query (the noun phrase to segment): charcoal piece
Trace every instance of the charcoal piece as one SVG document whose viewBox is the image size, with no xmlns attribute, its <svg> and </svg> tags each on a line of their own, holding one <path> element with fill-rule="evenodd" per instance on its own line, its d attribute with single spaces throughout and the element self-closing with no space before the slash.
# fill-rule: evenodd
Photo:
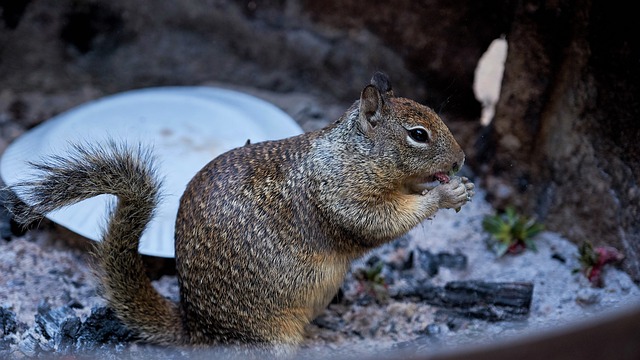
<svg viewBox="0 0 640 360">
<path fill-rule="evenodd" d="M 399 268 L 397 269 L 400 270 L 409 270 L 413 268 L 414 267 L 414 263 L 415 251 L 410 251 L 406 259 L 402 262 L 401 263 Z"/>
<path fill-rule="evenodd" d="M 65 305 L 73 309 L 83 309 L 84 307 L 85 306 L 76 299 L 72 299 Z"/>
<path fill-rule="evenodd" d="M 433 255 L 430 251 L 426 250 L 415 250 L 418 251 L 417 257 L 416 257 L 419 265 L 428 275 L 428 276 L 432 277 L 438 274 L 440 265 L 438 261 L 437 256 Z"/>
<path fill-rule="evenodd" d="M 436 255 L 439 266 L 452 269 L 459 270 L 464 270 L 467 266 L 467 258 L 464 254 L 457 252 L 453 254 L 445 252 L 441 252 Z"/>
<path fill-rule="evenodd" d="M 19 346 L 19 351 L 23 354 L 28 357 L 34 357 L 38 354 L 40 347 L 39 345 L 41 341 L 34 336 L 34 334 L 30 332 L 20 341 Z"/>
<path fill-rule="evenodd" d="M 38 307 L 38 311 L 35 317 L 35 326 L 34 333 L 30 334 L 30 339 L 42 339 L 34 345 L 30 345 L 28 340 L 23 345 L 30 352 L 42 352 L 65 351 L 72 349 L 74 345 L 81 322 L 70 307 L 65 306 L 53 309 L 46 303 L 41 303 Z"/>
<path fill-rule="evenodd" d="M 83 323 L 70 306 L 63 306 L 52 310 L 48 304 L 40 304 L 35 318 L 35 327 L 33 331 L 21 345 L 21 351 L 28 355 L 34 355 L 40 352 L 48 353 L 53 351 L 61 353 L 93 350 L 104 347 L 104 345 L 121 345 L 133 340 L 134 336 L 120 321 L 111 309 L 104 307 L 93 308 L 89 317 Z"/>
<path fill-rule="evenodd" d="M 560 262 L 564 264 L 565 262 L 566 264 L 566 259 L 563 255 L 554 252 L 551 257 L 551 258 Z"/>
<path fill-rule="evenodd" d="M 455 281 L 447 283 L 443 288 L 427 284 L 423 282 L 411 289 L 405 289 L 392 296 L 397 299 L 403 299 L 409 297 L 416 297 L 429 304 L 448 309 L 459 315 L 491 321 L 518 320 L 526 317 L 529 313 L 533 291 L 533 284 L 525 282 L 489 282 L 472 280 L 468 281 Z"/>
<path fill-rule="evenodd" d="M 0 306 L 0 338 L 3 338 L 10 334 L 16 332 L 18 327 L 16 319 L 16 315 L 11 311 Z"/>
<path fill-rule="evenodd" d="M 78 317 L 74 316 L 66 319 L 61 323 L 59 331 L 54 338 L 54 345 L 58 351 L 65 351 L 74 350 L 79 331 L 81 327 L 81 321 Z"/>
<path fill-rule="evenodd" d="M 51 309 L 49 305 L 41 303 L 38 307 L 37 313 L 35 317 L 36 331 L 47 339 L 54 339 L 60 332 L 63 325 L 67 319 L 75 317 L 75 313 L 70 307 L 62 307 L 55 309 Z"/>
<path fill-rule="evenodd" d="M 341 330 L 344 326 L 344 320 L 340 317 L 341 318 L 334 317 L 328 316 L 330 315 L 323 314 L 314 319 L 312 323 L 321 328 L 330 330 L 337 331 Z"/>
<path fill-rule="evenodd" d="M 438 274 L 440 266 L 456 270 L 464 270 L 467 266 L 467 257 L 463 254 L 458 252 L 454 253 L 442 252 L 434 254 L 427 250 L 423 250 L 417 249 L 417 260 L 421 268 L 426 271 L 429 276 L 433 277 Z"/>
<path fill-rule="evenodd" d="M 16 319 L 15 313 L 7 309 L 0 307 L 0 358 L 4 357 L 6 351 L 10 350 L 11 345 L 15 342 L 14 338 L 9 336 L 14 333 L 18 330 L 18 325 Z"/>
<path fill-rule="evenodd" d="M 111 308 L 103 307 L 97 307 L 92 309 L 91 315 L 83 322 L 78 332 L 77 339 L 77 343 L 80 350 L 91 350 L 104 345 L 114 345 L 123 344 L 132 341 L 134 337 L 133 333 L 125 327 L 115 314 Z"/>
<path fill-rule="evenodd" d="M 484 303 L 517 308 L 529 308 L 533 291 L 533 284 L 521 282 L 495 282 L 473 281 L 454 281 L 446 284 L 444 288 L 446 293 L 446 299 L 455 306 L 463 306 Z"/>
</svg>

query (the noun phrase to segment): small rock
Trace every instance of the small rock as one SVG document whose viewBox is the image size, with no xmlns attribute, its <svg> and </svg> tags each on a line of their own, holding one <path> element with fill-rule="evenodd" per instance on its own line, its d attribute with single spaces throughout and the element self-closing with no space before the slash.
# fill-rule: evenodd
<svg viewBox="0 0 640 360">
<path fill-rule="evenodd" d="M 439 270 L 439 263 L 437 257 L 433 255 L 430 251 L 426 250 L 415 250 L 419 252 L 415 258 L 418 262 L 419 266 L 427 273 L 429 277 L 433 277 L 438 274 Z"/>
<path fill-rule="evenodd" d="M 467 256 L 459 252 L 453 254 L 445 252 L 437 253 L 437 259 L 440 266 L 451 269 L 460 270 L 464 270 L 467 266 Z"/>
<path fill-rule="evenodd" d="M 576 302 L 583 306 L 588 306 L 596 304 L 600 301 L 600 295 L 595 289 L 589 288 L 583 288 L 577 292 L 576 297 Z"/>
<path fill-rule="evenodd" d="M 428 325 L 419 333 L 421 333 L 428 336 L 436 336 L 441 334 L 441 329 L 439 325 L 433 323 Z"/>
<path fill-rule="evenodd" d="M 368 293 L 363 293 L 355 300 L 355 304 L 359 306 L 366 307 L 377 303 L 377 299 L 372 295 Z"/>
<path fill-rule="evenodd" d="M 446 252 L 441 252 L 437 254 L 433 254 L 427 250 L 422 250 L 418 249 L 417 260 L 421 268 L 431 277 L 436 276 L 439 272 L 439 268 L 443 267 L 456 270 L 464 270 L 467 266 L 467 258 L 464 254 L 457 252 L 454 254 Z"/>
<path fill-rule="evenodd" d="M 337 320 L 332 318 L 328 315 L 324 314 L 319 316 L 313 320 L 313 324 L 314 324 L 320 328 L 336 331 L 340 330 L 344 326 L 344 322 L 341 317 Z"/>
<path fill-rule="evenodd" d="M 460 317 L 456 317 L 452 316 L 448 320 L 446 324 L 448 329 L 451 331 L 456 331 L 462 329 L 468 325 L 469 321 Z"/>
<path fill-rule="evenodd" d="M 562 263 L 566 263 L 566 258 L 562 255 L 560 253 L 554 252 L 551 257 L 553 259 L 558 261 Z"/>
</svg>

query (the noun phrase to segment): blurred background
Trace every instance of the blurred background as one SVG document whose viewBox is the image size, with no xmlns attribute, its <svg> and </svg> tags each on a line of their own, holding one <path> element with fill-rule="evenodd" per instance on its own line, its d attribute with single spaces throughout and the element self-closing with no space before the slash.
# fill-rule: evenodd
<svg viewBox="0 0 640 360">
<path fill-rule="evenodd" d="M 122 0 L 1 0 L 0 9 L 0 151 L 22 133 L 49 118 L 86 101 L 130 89 L 168 85 L 222 85 L 256 94 L 289 111 L 307 132 L 332 122 L 356 98 L 375 70 L 388 73 L 397 95 L 412 98 L 434 108 L 451 128 L 467 154 L 467 164 L 497 210 L 511 204 L 574 241 L 613 245 L 626 255 L 624 269 L 640 282 L 640 142 L 640 81 L 640 43 L 631 4 L 581 0 L 513 1 L 505 0 L 473 1 L 328 1 Z M 480 58 L 495 39 L 504 38 L 508 44 L 504 73 L 493 120 L 480 124 L 482 105 L 473 92 L 474 74 Z"/>
<path fill-rule="evenodd" d="M 81 104 L 122 91 L 160 86 L 199 85 L 222 87 L 242 91 L 272 102 L 292 116 L 305 132 L 318 129 L 337 119 L 355 99 L 376 70 L 388 73 L 396 95 L 411 98 L 433 108 L 441 116 L 467 154 L 466 171 L 485 192 L 492 206 L 499 211 L 512 206 L 578 245 L 588 242 L 596 246 L 611 245 L 624 254 L 623 269 L 640 285 L 640 38 L 637 34 L 637 17 L 631 3 L 595 0 L 469 0 L 325 1 L 139 0 L 0 0 L 0 155 L 14 139 L 48 119 Z M 546 338 L 513 345 L 501 352 L 476 351 L 474 359 L 547 358 L 635 358 L 638 309 L 632 314 L 621 314 L 595 326 L 567 334 L 552 333 Z"/>
</svg>

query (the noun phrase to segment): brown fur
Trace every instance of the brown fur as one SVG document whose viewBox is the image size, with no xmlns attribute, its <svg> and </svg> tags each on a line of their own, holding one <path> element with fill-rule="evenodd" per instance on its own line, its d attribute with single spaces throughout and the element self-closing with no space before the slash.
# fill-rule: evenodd
<svg viewBox="0 0 640 360">
<path fill-rule="evenodd" d="M 181 292 L 180 307 L 162 298 L 150 285 L 137 252 L 139 237 L 150 219 L 158 198 L 158 184 L 148 158 L 114 145 L 106 156 L 94 156 L 102 151 L 80 151 L 80 156 L 71 160 L 59 159 L 51 165 L 41 165 L 44 181 L 24 184 L 29 200 L 40 213 L 101 193 L 115 194 L 119 201 L 98 252 L 104 274 L 103 280 L 109 302 L 126 324 L 150 341 L 166 344 L 250 344 L 291 350 L 302 340 L 304 328 L 327 305 L 342 283 L 351 261 L 373 248 L 405 233 L 441 208 L 459 208 L 473 195 L 473 184 L 462 177 L 426 192 L 419 184 L 433 179 L 437 172 L 452 174 L 462 166 L 464 154 L 443 122 L 431 109 L 407 99 L 395 97 L 386 75 L 376 74 L 354 105 L 336 122 L 321 130 L 282 140 L 250 144 L 231 150 L 213 160 L 194 176 L 181 199 L 176 225 L 176 263 Z M 429 132 L 429 140 L 423 143 L 410 140 L 409 131 L 419 126 Z M 84 191 L 75 196 L 62 188 L 70 185 Z"/>
</svg>

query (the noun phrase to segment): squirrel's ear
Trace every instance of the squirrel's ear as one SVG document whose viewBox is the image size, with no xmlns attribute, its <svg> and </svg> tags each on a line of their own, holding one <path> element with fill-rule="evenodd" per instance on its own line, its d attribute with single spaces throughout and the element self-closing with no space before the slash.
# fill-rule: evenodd
<svg viewBox="0 0 640 360">
<path fill-rule="evenodd" d="M 385 98 L 393 97 L 394 96 L 392 88 L 390 81 L 388 77 L 385 73 L 380 72 L 376 72 L 372 77 L 371 82 L 370 80 L 371 85 L 375 86 Z"/>
<path fill-rule="evenodd" d="M 382 96 L 378 88 L 374 85 L 368 85 L 363 89 L 359 103 L 359 117 L 358 121 L 360 129 L 366 134 L 367 134 L 377 125 L 383 105 L 383 101 Z"/>
</svg>

